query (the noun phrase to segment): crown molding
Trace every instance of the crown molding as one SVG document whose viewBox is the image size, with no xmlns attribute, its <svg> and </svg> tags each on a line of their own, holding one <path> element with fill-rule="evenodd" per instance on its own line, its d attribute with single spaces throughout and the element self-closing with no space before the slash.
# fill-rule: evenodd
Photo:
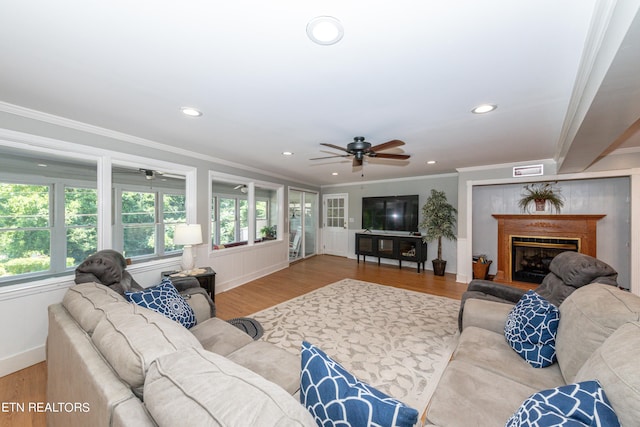
<svg viewBox="0 0 640 427">
<path fill-rule="evenodd" d="M 54 125 L 121 141 L 141 146 L 152 149 L 180 155 L 195 159 L 204 160 L 222 165 L 279 179 L 317 187 L 317 184 L 306 182 L 287 176 L 278 174 L 265 170 L 222 159 L 202 153 L 198 153 L 177 147 L 101 127 L 54 115 L 1 101 L 0 102 L 0 112 L 11 114 Z"/>
</svg>

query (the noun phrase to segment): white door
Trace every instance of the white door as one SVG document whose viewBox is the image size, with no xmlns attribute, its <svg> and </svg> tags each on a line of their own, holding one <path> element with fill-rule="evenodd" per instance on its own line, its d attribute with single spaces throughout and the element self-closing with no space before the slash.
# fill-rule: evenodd
<svg viewBox="0 0 640 427">
<path fill-rule="evenodd" d="M 346 257 L 348 254 L 348 194 L 327 194 L 323 196 L 323 253 L 333 255 L 342 256 Z"/>
</svg>

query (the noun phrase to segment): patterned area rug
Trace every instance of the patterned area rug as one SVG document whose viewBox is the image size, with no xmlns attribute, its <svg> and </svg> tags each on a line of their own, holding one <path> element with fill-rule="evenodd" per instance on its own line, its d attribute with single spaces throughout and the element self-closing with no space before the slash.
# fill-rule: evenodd
<svg viewBox="0 0 640 427">
<path fill-rule="evenodd" d="M 306 340 L 317 346 L 361 380 L 416 409 L 421 413 L 425 408 L 450 356 L 457 338 L 457 317 L 460 301 L 351 279 L 345 279 L 335 283 L 251 315 L 260 322 L 264 329 L 263 340 L 273 343 L 295 354 L 299 354 L 302 341 Z"/>
</svg>

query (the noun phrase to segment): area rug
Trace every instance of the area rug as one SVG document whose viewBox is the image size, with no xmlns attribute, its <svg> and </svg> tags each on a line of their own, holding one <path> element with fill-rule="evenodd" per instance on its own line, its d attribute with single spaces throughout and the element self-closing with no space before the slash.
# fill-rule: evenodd
<svg viewBox="0 0 640 427">
<path fill-rule="evenodd" d="M 452 351 L 457 338 L 457 319 L 459 301 L 448 298 L 350 279 L 345 279 L 251 315 L 264 327 L 263 339 L 295 354 L 299 354 L 302 341 L 306 340 L 322 349 L 358 378 L 421 412 L 425 409 Z"/>
</svg>

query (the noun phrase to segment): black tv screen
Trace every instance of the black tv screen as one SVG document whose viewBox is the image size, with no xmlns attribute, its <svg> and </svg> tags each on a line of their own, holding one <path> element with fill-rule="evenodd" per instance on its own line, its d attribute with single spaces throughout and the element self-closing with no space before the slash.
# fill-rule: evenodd
<svg viewBox="0 0 640 427">
<path fill-rule="evenodd" d="M 418 231 L 419 201 L 419 195 L 407 195 L 403 196 L 369 197 L 362 198 L 362 228 L 370 230 L 399 231 L 414 232 Z"/>
</svg>

